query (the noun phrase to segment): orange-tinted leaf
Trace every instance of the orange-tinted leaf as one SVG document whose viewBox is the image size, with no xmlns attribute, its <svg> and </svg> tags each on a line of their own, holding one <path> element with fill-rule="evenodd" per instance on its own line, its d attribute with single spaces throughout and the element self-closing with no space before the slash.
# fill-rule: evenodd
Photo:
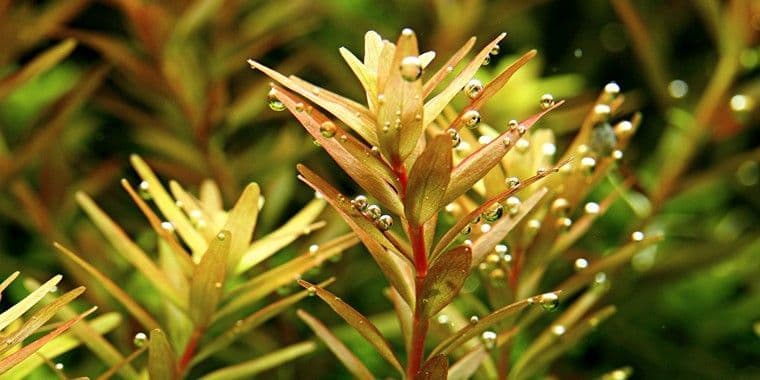
<svg viewBox="0 0 760 380">
<path fill-rule="evenodd" d="M 451 137 L 446 133 L 442 133 L 432 139 L 415 163 L 410 172 L 407 188 L 407 194 L 404 200 L 404 209 L 407 218 L 412 225 L 421 225 L 432 217 L 437 214 L 442 205 L 442 200 L 450 180 L 452 163 L 451 144 Z"/>
<path fill-rule="evenodd" d="M 421 299 L 417 300 L 417 307 L 422 309 L 420 314 L 426 318 L 429 318 L 436 314 L 451 302 L 461 289 L 469 273 L 472 260 L 471 249 L 466 246 L 459 246 L 444 254 L 444 258 L 438 261 L 431 266 L 424 281 L 421 293 Z"/>
<path fill-rule="evenodd" d="M 420 369 L 415 377 L 416 380 L 446 380 L 448 371 L 448 360 L 446 355 L 436 355 L 426 361 Z"/>
<path fill-rule="evenodd" d="M 465 380 L 470 379 L 480 366 L 483 361 L 488 355 L 484 347 L 483 346 L 479 346 L 469 352 L 456 362 L 449 368 L 447 380 Z"/>
<path fill-rule="evenodd" d="M 453 72 L 454 69 L 459 63 L 469 52 L 473 47 L 476 41 L 476 37 L 471 37 L 467 42 L 424 84 L 423 90 L 423 94 L 425 98 L 434 90 L 449 73 Z"/>
</svg>

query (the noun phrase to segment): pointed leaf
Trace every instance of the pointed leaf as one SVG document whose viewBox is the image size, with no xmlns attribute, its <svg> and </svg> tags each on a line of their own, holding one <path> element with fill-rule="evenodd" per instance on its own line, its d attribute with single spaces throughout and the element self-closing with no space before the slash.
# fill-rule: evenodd
<svg viewBox="0 0 760 380">
<path fill-rule="evenodd" d="M 426 361 L 415 377 L 415 380 L 446 380 L 448 371 L 448 358 L 444 355 L 436 355 Z"/>
<path fill-rule="evenodd" d="M 375 113 L 378 107 L 377 102 L 376 73 L 372 72 L 352 53 L 343 46 L 339 50 L 342 56 L 362 85 L 367 95 L 367 103 L 371 112 Z"/>
<path fill-rule="evenodd" d="M 469 52 L 473 48 L 476 41 L 476 37 L 471 37 L 442 67 L 424 84 L 423 91 L 424 98 L 426 98 L 441 82 L 448 74 L 450 74 L 459 63 Z"/>
<path fill-rule="evenodd" d="M 411 347 L 412 329 L 413 320 L 412 310 L 409 303 L 403 299 L 397 290 L 391 287 L 392 288 L 386 288 L 386 296 L 391 300 L 397 317 L 404 342 L 407 350 Z"/>
<path fill-rule="evenodd" d="M 175 354 L 164 333 L 159 329 L 155 329 L 150 332 L 149 344 L 148 371 L 151 379 L 160 380 L 171 380 L 179 378 L 177 371 Z"/>
<path fill-rule="evenodd" d="M 483 361 L 488 355 L 484 347 L 479 345 L 479 346 L 469 352 L 451 366 L 448 371 L 448 376 L 447 380 L 466 380 L 471 378 L 480 366 Z"/>
<path fill-rule="evenodd" d="M 2 330 L 20 317 L 35 305 L 55 287 L 61 281 L 62 277 L 61 275 L 56 275 L 23 299 L 0 314 L 0 332 Z"/>
<path fill-rule="evenodd" d="M 20 272 L 16 271 L 17 272 L 14 272 L 6 278 L 0 283 L 0 301 L 2 298 L 2 292 L 19 276 Z"/>
<path fill-rule="evenodd" d="M 73 51 L 77 44 L 75 40 L 69 38 L 63 41 L 41 53 L 32 60 L 17 71 L 0 79 L 0 100 L 31 79 L 43 72 L 49 70 L 69 55 Z"/>
<path fill-rule="evenodd" d="M 451 138 L 446 132 L 433 138 L 416 161 L 410 172 L 407 188 L 407 192 L 404 202 L 404 210 L 411 225 L 421 225 L 438 213 L 442 205 L 442 200 L 450 179 L 452 163 Z"/>
<path fill-rule="evenodd" d="M 422 309 L 420 314 L 426 318 L 429 318 L 436 314 L 449 304 L 459 292 L 469 274 L 472 258 L 470 247 L 464 246 L 459 246 L 446 253 L 443 260 L 438 261 L 430 268 L 424 281 L 421 293 L 421 299 L 417 300 L 417 307 Z"/>
<path fill-rule="evenodd" d="M 230 232 L 226 230 L 221 230 L 214 241 L 210 242 L 208 250 L 202 257 L 200 262 L 196 267 L 192 277 L 189 302 L 189 314 L 192 320 L 199 326 L 206 326 L 215 312 L 223 291 L 223 287 L 226 277 L 226 271 L 231 241 L 232 240 Z"/>
<path fill-rule="evenodd" d="M 313 288 L 317 296 L 330 306 L 334 311 L 366 339 L 378 352 L 383 357 L 395 368 L 401 373 L 403 373 L 403 368 L 395 356 L 391 347 L 372 322 L 352 307 L 330 292 L 305 281 L 299 279 L 298 283 L 305 288 Z"/>
<path fill-rule="evenodd" d="M 298 309 L 297 313 L 299 318 L 307 324 L 314 332 L 336 356 L 340 361 L 349 371 L 357 379 L 371 380 L 376 379 L 367 368 L 351 350 L 347 347 L 323 324 L 317 319 L 303 310 Z"/>
<path fill-rule="evenodd" d="M 224 229 L 230 231 L 231 235 L 231 239 L 229 251 L 229 257 L 230 267 L 236 267 L 239 263 L 240 259 L 248 248 L 256 225 L 259 209 L 259 204 L 260 190 L 258 184 L 254 183 L 250 183 L 245 189 L 235 205 L 229 214 Z"/>
<path fill-rule="evenodd" d="M 216 370 L 202 377 L 201 380 L 220 380 L 249 379 L 262 372 L 279 366 L 287 362 L 312 352 L 317 348 L 315 342 L 301 342 L 267 354 L 257 358 L 231 366 Z"/>
<path fill-rule="evenodd" d="M 495 166 L 500 163 L 505 154 L 512 148 L 517 140 L 521 137 L 518 128 L 512 129 L 510 128 L 487 144 L 482 146 L 464 159 L 452 170 L 451 176 L 452 180 L 447 188 L 443 203 L 449 203 L 468 190 L 478 181 L 482 178 Z M 551 107 L 529 118 L 521 123 L 526 129 L 530 129 L 542 116 L 563 104 L 562 100 Z"/>
</svg>

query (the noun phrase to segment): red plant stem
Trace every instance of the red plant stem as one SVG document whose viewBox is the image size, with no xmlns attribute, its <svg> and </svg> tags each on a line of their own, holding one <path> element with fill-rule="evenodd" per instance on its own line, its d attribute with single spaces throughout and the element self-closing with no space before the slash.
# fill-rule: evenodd
<svg viewBox="0 0 760 380">
<path fill-rule="evenodd" d="M 204 332 L 204 327 L 197 327 L 194 331 L 189 339 L 181 358 L 178 364 L 178 372 L 181 376 L 185 372 L 194 355 L 197 348 L 199 342 Z"/>
<path fill-rule="evenodd" d="M 420 314 L 421 296 L 421 291 L 425 276 L 417 275 L 415 283 L 416 297 L 417 301 L 413 318 L 412 333 L 412 338 L 407 367 L 407 379 L 414 379 L 421 368 L 424 352 L 425 341 L 429 323 L 427 318 Z"/>
</svg>

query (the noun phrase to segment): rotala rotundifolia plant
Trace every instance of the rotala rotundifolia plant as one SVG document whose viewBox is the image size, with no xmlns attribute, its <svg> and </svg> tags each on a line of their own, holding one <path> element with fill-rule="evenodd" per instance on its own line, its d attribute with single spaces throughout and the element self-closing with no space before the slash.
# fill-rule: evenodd
<svg viewBox="0 0 760 380">
<path fill-rule="evenodd" d="M 345 48 L 340 52 L 366 92 L 366 106 L 292 76 L 286 77 L 250 59 L 248 63 L 276 81 L 269 95 L 269 106 L 276 111 L 289 110 L 316 141 L 367 194 L 346 197 L 306 166 L 298 165 L 299 178 L 326 199 L 353 230 L 375 260 L 390 284 L 387 294 L 397 314 L 406 354 L 404 365 L 392 346 L 368 318 L 323 287 L 300 280 L 300 284 L 327 304 L 366 339 L 389 364 L 406 379 L 481 378 L 524 378 L 535 374 L 615 310 L 613 306 L 589 311 L 606 288 L 606 276 L 652 239 L 645 239 L 639 231 L 631 242 L 595 261 L 580 257 L 576 264 L 579 272 L 548 292 L 539 285 L 549 262 L 564 254 L 626 185 L 609 174 L 641 117 L 611 125 L 611 119 L 623 100 L 615 83 L 608 85 L 563 158 L 555 161 L 554 135 L 549 131 L 529 131 L 543 116 L 563 103 L 546 94 L 539 100 L 540 112 L 521 121 L 509 121 L 504 128 L 494 128 L 481 121 L 480 108 L 507 83 L 511 76 L 536 55 L 535 49 L 524 54 L 486 85 L 473 77 L 499 50 L 500 34 L 459 71 L 454 70 L 476 43 L 474 37 L 433 73 L 425 73 L 436 53 L 420 53 L 414 31 L 405 28 L 394 45 L 373 31 L 366 34 L 363 62 Z M 375 377 L 361 361 L 319 321 L 301 309 L 299 315 L 357 378 L 371 379 Z M 526 348 L 519 348 L 517 361 L 511 364 L 514 337 L 542 315 L 534 310 L 557 310 L 560 296 L 569 300 L 556 322 Z M 602 202 L 576 207 L 596 184 L 605 179 L 617 183 L 617 190 Z M 488 302 L 479 301 L 465 284 L 483 273 Z M 457 113 L 452 102 L 463 92 L 466 105 Z M 571 218 L 579 209 L 587 211 L 574 224 Z M 570 297 L 587 288 L 582 296 Z M 506 154 L 514 149 L 518 156 Z M 449 366 L 450 356 L 457 361 Z M 468 319 L 465 313 L 477 313 Z"/>
</svg>

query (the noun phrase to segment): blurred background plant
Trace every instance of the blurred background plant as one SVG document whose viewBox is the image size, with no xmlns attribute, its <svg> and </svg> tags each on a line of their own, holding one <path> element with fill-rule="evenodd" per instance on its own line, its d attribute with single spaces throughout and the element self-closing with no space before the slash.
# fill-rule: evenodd
<svg viewBox="0 0 760 380">
<path fill-rule="evenodd" d="M 294 163 L 304 160 L 342 189 L 353 189 L 345 176 L 323 169 L 333 165 L 290 120 L 266 109 L 267 81 L 250 73 L 243 60 L 250 57 L 361 100 L 361 89 L 334 50 L 342 45 L 359 52 L 364 30 L 374 29 L 389 37 L 408 25 L 420 35 L 423 51 L 434 50 L 446 57 L 472 34 L 484 40 L 506 30 L 500 54 L 477 74 L 483 82 L 511 62 L 513 54 L 535 48 L 540 52 L 481 113 L 489 120 L 506 120 L 531 113 L 540 94 L 549 93 L 568 102 L 545 118 L 539 127 L 553 130 L 558 148 L 567 145 L 606 82 L 617 81 L 627 100 L 618 113 L 642 112 L 642 123 L 617 166 L 630 186 L 576 245 L 598 253 L 636 230 L 666 236 L 657 247 L 634 256 L 629 270 L 620 271 L 601 302 L 618 306 L 617 314 L 552 367 L 550 372 L 562 378 L 598 376 L 627 364 L 641 378 L 691 378 L 758 377 L 760 294 L 755 279 L 758 274 L 758 189 L 760 181 L 757 102 L 760 97 L 760 6 L 755 0 L 711 1 L 600 0 L 496 2 L 478 1 L 347 1 L 299 2 L 237 1 L 154 2 L 126 1 L 0 1 L 0 170 L 0 277 L 20 269 L 31 278 L 43 279 L 63 269 L 71 285 L 84 283 L 85 275 L 65 260 L 57 260 L 49 242 L 56 240 L 102 266 L 109 248 L 76 207 L 74 193 L 84 190 L 140 241 L 151 234 L 121 192 L 117 178 L 132 175 L 125 169 L 129 153 L 140 153 L 162 175 L 197 189 L 205 177 L 218 181 L 226 204 L 231 204 L 247 183 L 255 179 L 268 199 L 256 231 L 267 232 L 286 221 L 313 196 L 295 180 Z M 333 275 L 353 274 L 351 286 L 336 284 L 331 290 L 372 316 L 391 321 L 378 272 L 367 258 L 336 263 Z M 347 376 L 329 354 L 310 358 L 307 369 L 296 361 L 292 365 L 297 374 Z M 355 338 L 348 342 L 373 370 L 370 348 Z M 106 305 L 103 290 L 90 288 L 84 295 L 90 304 Z M 2 300 L 4 306 L 23 297 L 23 290 L 12 286 Z M 329 236 L 337 236 L 344 227 L 327 214 Z M 301 326 L 293 314 L 285 314 L 276 324 Z M 67 367 L 83 362 L 84 354 L 62 357 Z M 126 348 L 134 331 L 124 330 L 120 343 Z M 308 331 L 287 329 L 289 336 L 308 337 Z M 320 318 L 331 326 L 337 322 L 331 313 Z M 146 286 L 144 280 L 135 279 L 134 289 Z M 611 189 L 602 185 L 596 200 Z"/>
</svg>

